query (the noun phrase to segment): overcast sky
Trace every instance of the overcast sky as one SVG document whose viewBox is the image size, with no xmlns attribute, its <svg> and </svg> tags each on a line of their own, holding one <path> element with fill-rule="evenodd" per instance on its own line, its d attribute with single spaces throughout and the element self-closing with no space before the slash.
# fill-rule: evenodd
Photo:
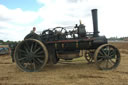
<svg viewBox="0 0 128 85">
<path fill-rule="evenodd" d="M 115 37 L 115 36 L 119 37 L 128 36 L 128 4 L 128 0 L 0 0 L 0 39 L 5 40 L 12 40 L 14 41 L 23 40 L 24 36 L 28 34 L 32 29 L 32 28 L 34 25 L 37 29 L 37 31 L 42 31 L 45 29 L 54 27 L 59 26 L 74 26 L 75 24 L 79 24 L 79 20 L 82 20 L 82 23 L 85 24 L 86 28 L 86 29 L 88 32 L 92 32 L 93 30 L 92 22 L 91 9 L 98 9 L 98 23 L 99 27 L 100 35 L 104 35 L 108 37 Z"/>
</svg>

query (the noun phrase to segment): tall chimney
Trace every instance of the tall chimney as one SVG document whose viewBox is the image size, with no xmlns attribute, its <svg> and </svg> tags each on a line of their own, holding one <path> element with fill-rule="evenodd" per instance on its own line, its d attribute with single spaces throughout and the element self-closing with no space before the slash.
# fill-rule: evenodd
<svg viewBox="0 0 128 85">
<path fill-rule="evenodd" d="M 99 35 L 98 28 L 98 24 L 97 13 L 97 9 L 92 9 L 92 14 L 93 26 L 93 37 L 98 37 Z"/>
</svg>

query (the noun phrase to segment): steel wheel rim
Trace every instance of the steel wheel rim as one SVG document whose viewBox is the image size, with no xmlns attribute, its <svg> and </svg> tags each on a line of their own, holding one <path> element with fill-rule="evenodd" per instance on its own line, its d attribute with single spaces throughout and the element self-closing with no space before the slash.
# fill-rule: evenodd
<svg viewBox="0 0 128 85">
<path fill-rule="evenodd" d="M 120 61 L 120 53 L 118 49 L 112 45 L 106 44 L 101 46 L 96 50 L 95 55 L 95 61 L 98 68 L 102 70 L 110 70 L 115 68 L 119 65 Z"/>
<path fill-rule="evenodd" d="M 48 55 L 47 50 L 43 43 L 38 40 L 32 39 L 27 39 L 29 40 L 25 40 L 18 44 L 15 51 L 15 60 L 18 67 L 22 70 L 28 72 L 36 72 L 40 70 L 40 69 L 44 67 L 44 66 L 47 62 L 48 58 Z"/>
</svg>

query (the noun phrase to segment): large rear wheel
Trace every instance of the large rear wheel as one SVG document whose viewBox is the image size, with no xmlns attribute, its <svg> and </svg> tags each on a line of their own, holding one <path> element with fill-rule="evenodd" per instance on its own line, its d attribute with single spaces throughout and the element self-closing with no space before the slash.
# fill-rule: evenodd
<svg viewBox="0 0 128 85">
<path fill-rule="evenodd" d="M 44 44 L 38 40 L 34 39 L 27 39 L 23 41 L 18 44 L 15 50 L 14 55 L 17 66 L 22 70 L 26 72 L 34 72 L 38 71 L 42 68 L 44 67 L 48 60 L 48 52 Z"/>
</svg>

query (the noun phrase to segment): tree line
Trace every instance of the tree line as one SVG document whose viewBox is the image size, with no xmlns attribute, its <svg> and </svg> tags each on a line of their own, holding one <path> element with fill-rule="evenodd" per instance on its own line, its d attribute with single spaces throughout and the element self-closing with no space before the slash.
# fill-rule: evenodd
<svg viewBox="0 0 128 85">
<path fill-rule="evenodd" d="M 20 41 L 12 41 L 6 40 L 8 41 L 0 40 L 0 45 L 8 45 L 12 43 L 18 43 Z"/>
<path fill-rule="evenodd" d="M 120 40 L 125 41 L 123 40 L 128 40 L 128 37 L 111 37 L 107 39 L 110 40 Z"/>
</svg>

